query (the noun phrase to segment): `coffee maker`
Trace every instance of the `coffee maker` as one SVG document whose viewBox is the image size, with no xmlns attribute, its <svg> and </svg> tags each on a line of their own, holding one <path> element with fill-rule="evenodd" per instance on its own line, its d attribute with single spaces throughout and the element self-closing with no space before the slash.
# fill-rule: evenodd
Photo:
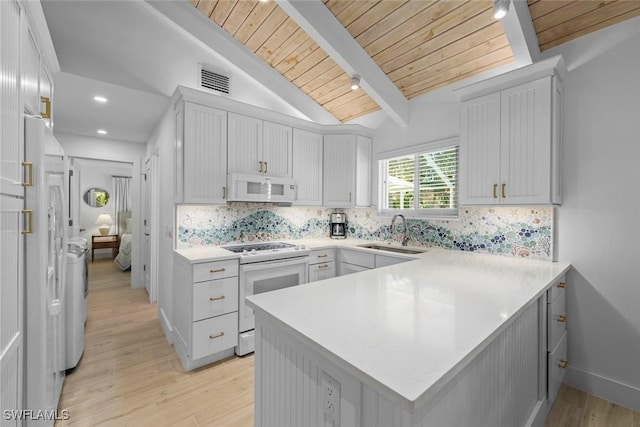
<svg viewBox="0 0 640 427">
<path fill-rule="evenodd" d="M 346 217 L 345 213 L 332 213 L 330 216 L 330 237 L 334 239 L 342 239 L 346 238 Z"/>
</svg>

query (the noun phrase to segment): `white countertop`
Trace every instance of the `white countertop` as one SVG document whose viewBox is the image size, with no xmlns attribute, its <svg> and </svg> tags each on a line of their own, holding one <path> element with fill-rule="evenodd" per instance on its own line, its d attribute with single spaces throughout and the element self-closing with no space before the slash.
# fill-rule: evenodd
<svg viewBox="0 0 640 427">
<path fill-rule="evenodd" d="M 532 303 L 562 274 L 571 267 L 565 263 L 555 263 L 431 248 L 428 252 L 415 256 L 418 260 L 248 297 L 247 301 L 257 312 L 272 319 L 334 363 L 377 391 L 404 402 L 410 408 L 418 407 L 431 397 L 509 325 L 516 316 Z M 340 241 L 339 247 L 351 246 Z"/>
</svg>

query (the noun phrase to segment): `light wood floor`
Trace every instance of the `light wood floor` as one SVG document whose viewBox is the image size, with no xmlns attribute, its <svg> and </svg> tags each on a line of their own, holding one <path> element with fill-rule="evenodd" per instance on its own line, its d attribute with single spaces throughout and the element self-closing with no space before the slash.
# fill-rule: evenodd
<svg viewBox="0 0 640 427">
<path fill-rule="evenodd" d="M 70 411 L 69 421 L 59 421 L 55 425 L 104 426 L 253 426 L 253 385 L 254 357 L 232 358 L 189 373 L 185 372 L 172 346 L 167 343 L 157 318 L 157 306 L 149 303 L 145 289 L 130 289 L 130 273 L 121 272 L 111 260 L 98 260 L 90 265 L 90 290 L 85 352 L 78 368 L 66 378 L 59 407 Z M 640 414 L 569 387 L 563 386 L 545 425 L 549 427 L 640 427 Z"/>
</svg>

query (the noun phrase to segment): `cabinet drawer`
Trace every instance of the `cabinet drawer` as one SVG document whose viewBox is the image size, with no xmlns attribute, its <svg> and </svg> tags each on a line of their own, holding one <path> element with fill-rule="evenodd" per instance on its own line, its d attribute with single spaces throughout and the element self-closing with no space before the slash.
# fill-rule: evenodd
<svg viewBox="0 0 640 427">
<path fill-rule="evenodd" d="M 548 292 L 548 301 L 551 302 L 555 301 L 560 295 L 565 293 L 566 281 L 565 276 L 562 276 L 557 282 L 552 285 Z"/>
<path fill-rule="evenodd" d="M 233 312 L 238 310 L 238 277 L 231 277 L 223 279 L 197 283 L 193 285 L 193 321 L 196 321 Z"/>
<path fill-rule="evenodd" d="M 548 328 L 548 350 L 550 351 L 556 347 L 561 337 L 566 330 L 566 295 L 563 291 L 555 300 L 549 304 L 547 314 L 548 318 L 547 322 Z"/>
<path fill-rule="evenodd" d="M 221 261 L 196 264 L 193 265 L 193 282 L 200 282 L 221 279 L 238 275 L 238 260 L 229 260 L 227 261 Z"/>
<path fill-rule="evenodd" d="M 343 262 L 339 264 L 339 272 L 338 270 L 339 276 L 341 276 L 364 271 L 371 269 L 369 268 L 358 265 Z"/>
<path fill-rule="evenodd" d="M 311 250 L 309 257 L 309 264 L 324 263 L 335 260 L 335 249 L 322 249 L 320 250 Z"/>
<path fill-rule="evenodd" d="M 565 331 L 560 340 L 557 347 L 552 352 L 548 354 L 548 385 L 549 383 L 548 396 L 549 400 L 553 402 L 560 388 L 567 370 L 568 363 L 567 360 L 567 333 Z"/>
<path fill-rule="evenodd" d="M 236 346 L 238 341 L 238 316 L 236 311 L 228 314 L 196 322 L 193 323 L 192 352 L 192 359 L 198 359 Z"/>
<path fill-rule="evenodd" d="M 368 268 L 370 269 L 375 267 L 375 255 L 373 254 L 357 251 L 340 249 L 340 260 L 345 263 L 352 264 Z"/>
<path fill-rule="evenodd" d="M 335 277 L 335 262 L 331 261 L 312 265 L 309 266 L 309 282 L 324 280 L 330 278 Z"/>
</svg>

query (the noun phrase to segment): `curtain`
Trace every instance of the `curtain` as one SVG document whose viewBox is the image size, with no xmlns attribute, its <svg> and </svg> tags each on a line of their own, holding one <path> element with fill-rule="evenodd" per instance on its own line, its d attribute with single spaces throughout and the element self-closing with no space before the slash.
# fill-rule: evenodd
<svg viewBox="0 0 640 427">
<path fill-rule="evenodd" d="M 130 211 L 131 207 L 131 194 L 130 190 L 131 182 L 131 177 L 125 177 L 113 176 L 114 192 L 114 198 L 113 196 L 115 212 L 117 217 L 116 221 L 116 232 L 119 236 L 123 230 L 120 230 L 120 212 L 125 211 Z"/>
</svg>

